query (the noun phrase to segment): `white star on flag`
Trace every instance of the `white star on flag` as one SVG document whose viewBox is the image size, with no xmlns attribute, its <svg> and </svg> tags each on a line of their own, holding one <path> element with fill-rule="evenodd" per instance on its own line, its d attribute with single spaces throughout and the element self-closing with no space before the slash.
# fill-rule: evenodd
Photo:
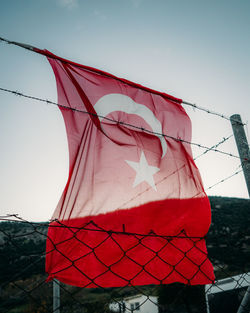
<svg viewBox="0 0 250 313">
<path fill-rule="evenodd" d="M 140 161 L 138 162 L 131 161 L 125 160 L 136 172 L 136 176 L 133 185 L 133 187 L 135 187 L 144 181 L 145 181 L 156 191 L 157 191 L 154 180 L 153 175 L 159 171 L 160 169 L 156 167 L 152 166 L 150 166 L 147 162 L 146 158 L 143 151 L 141 153 Z"/>
</svg>

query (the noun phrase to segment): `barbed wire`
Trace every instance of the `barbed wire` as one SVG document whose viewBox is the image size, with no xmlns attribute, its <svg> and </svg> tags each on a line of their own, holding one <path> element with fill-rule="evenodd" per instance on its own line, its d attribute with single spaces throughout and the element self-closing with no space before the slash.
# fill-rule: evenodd
<svg viewBox="0 0 250 313">
<path fill-rule="evenodd" d="M 216 183 L 205 189 L 205 191 L 209 190 L 218 185 L 226 181 L 242 172 L 244 172 L 244 169 L 243 169 L 246 165 L 246 163 L 243 163 L 239 164 L 236 168 L 235 172 L 232 174 L 219 181 Z"/>
<path fill-rule="evenodd" d="M 199 106 L 195 104 L 190 103 L 186 101 L 182 101 L 182 105 L 183 104 L 193 107 L 194 109 L 198 109 L 198 110 L 206 112 L 206 113 L 220 117 L 229 121 L 235 121 L 235 122 L 237 121 L 221 113 L 216 112 L 212 110 L 207 109 L 203 107 Z M 242 123 L 242 125 L 247 125 L 244 123 Z"/>
<path fill-rule="evenodd" d="M 194 161 L 203 156 L 210 151 L 214 151 L 212 150 L 215 149 L 219 146 L 227 141 L 234 136 L 233 135 L 232 133 L 231 135 L 227 137 L 223 137 L 223 139 L 216 144 L 212 146 L 206 150 L 201 154 L 195 157 L 194 156 Z"/>
<path fill-rule="evenodd" d="M 43 99 L 38 97 L 25 94 L 19 91 L 16 91 L 5 88 L 0 87 L 0 91 L 2 91 L 10 93 L 14 95 L 42 102 L 49 104 L 55 105 L 58 107 L 65 108 L 74 112 L 86 114 L 96 118 L 100 118 L 108 121 L 114 123 L 130 127 L 152 135 L 161 136 L 180 142 L 189 144 L 195 146 L 199 148 L 209 150 L 206 152 L 211 151 L 213 151 L 221 154 L 229 156 L 234 158 L 241 159 L 239 156 L 220 150 L 216 149 L 216 147 L 208 147 L 201 144 L 196 143 L 192 142 L 179 138 L 174 137 L 166 134 L 152 131 L 143 127 L 137 126 L 126 122 L 120 121 L 104 116 L 94 113 L 83 110 L 78 109 L 65 106 L 53 101 L 47 99 Z M 244 158 L 243 161 L 249 161 L 249 159 Z"/>
<path fill-rule="evenodd" d="M 209 187 L 204 190 L 207 191 L 222 183 L 223 183 L 233 177 L 237 175 L 242 172 L 243 172 L 243 169 L 239 170 L 229 176 L 228 176 L 214 184 Z"/>
<path fill-rule="evenodd" d="M 113 231 L 112 229 L 108 230 L 108 231 L 103 228 L 99 226 L 95 223 L 96 222 L 91 221 L 89 222 L 84 224 L 84 230 L 89 231 L 97 232 L 106 233 L 117 235 L 124 234 L 133 236 L 144 237 L 144 236 L 151 237 L 157 237 L 161 238 L 163 237 L 166 239 L 171 239 L 176 238 L 176 236 L 166 235 L 160 235 L 153 232 L 151 232 L 147 234 L 138 233 L 134 232 L 128 232 L 124 230 L 120 231 Z M 48 222 L 43 223 L 39 222 L 31 222 L 26 220 L 19 216 L 19 214 L 10 214 L 8 215 L 2 216 L 0 217 L 0 221 L 6 221 L 23 223 L 29 225 L 34 228 L 33 232 L 27 233 L 25 234 L 27 235 L 31 235 L 34 233 L 38 233 L 43 236 L 47 236 L 37 230 L 37 227 L 47 227 Z M 71 230 L 77 231 L 82 229 L 82 227 L 74 226 L 68 226 L 56 219 L 53 219 L 49 221 L 50 223 L 55 222 L 58 224 L 54 225 L 50 225 L 51 228 L 57 228 L 59 229 L 68 227 Z M 194 239 L 200 239 L 204 237 L 190 236 L 189 237 L 189 238 Z M 12 238 L 18 238 L 21 236 L 16 234 L 13 236 L 10 237 Z M 180 238 L 186 238 L 186 236 L 181 234 L 177 237 Z M 21 237 L 23 236 L 22 234 Z"/>
<path fill-rule="evenodd" d="M 17 42 L 13 41 L 11 41 L 2 37 L 0 37 L 0 42 L 3 42 L 7 44 L 15 45 L 33 52 L 40 54 L 45 55 L 49 57 L 60 61 L 67 64 L 69 64 L 73 62 L 71 62 L 65 59 L 58 57 L 57 56 L 48 54 L 44 51 L 31 45 Z M 192 103 L 185 101 L 181 102 L 185 105 L 190 106 L 195 109 L 202 111 L 215 116 L 220 117 L 229 121 L 234 121 L 238 123 L 240 122 L 234 119 L 229 117 L 224 114 L 211 110 L 195 104 L 196 103 Z M 79 64 L 73 64 L 77 67 L 84 67 Z M 110 76 L 119 80 L 121 80 L 119 78 L 114 76 L 110 74 Z M 131 82 L 122 80 L 126 84 L 130 84 Z M 108 73 L 103 72 L 104 75 L 108 75 Z M 146 87 L 140 86 L 142 88 L 149 89 Z M 242 123 L 242 125 L 247 125 L 244 123 Z M 153 90 L 150 91 L 154 92 Z"/>
</svg>

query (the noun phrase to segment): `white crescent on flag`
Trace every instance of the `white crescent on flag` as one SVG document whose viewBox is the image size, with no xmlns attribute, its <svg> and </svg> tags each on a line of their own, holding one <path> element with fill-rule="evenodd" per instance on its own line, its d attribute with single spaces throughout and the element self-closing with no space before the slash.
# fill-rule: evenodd
<svg viewBox="0 0 250 313">
<path fill-rule="evenodd" d="M 162 159 L 165 155 L 167 150 L 167 146 L 166 142 L 164 138 L 161 134 L 162 134 L 162 126 L 159 120 L 155 116 L 151 110 L 144 105 L 136 102 L 132 100 L 132 98 L 122 94 L 109 94 L 100 98 L 96 103 L 94 107 L 95 111 L 99 116 L 101 122 L 104 118 L 104 117 L 111 113 L 111 112 L 118 111 L 124 112 L 128 114 L 135 114 L 139 116 L 145 120 L 148 125 L 152 128 L 152 130 L 155 134 L 160 140 L 162 148 Z"/>
</svg>

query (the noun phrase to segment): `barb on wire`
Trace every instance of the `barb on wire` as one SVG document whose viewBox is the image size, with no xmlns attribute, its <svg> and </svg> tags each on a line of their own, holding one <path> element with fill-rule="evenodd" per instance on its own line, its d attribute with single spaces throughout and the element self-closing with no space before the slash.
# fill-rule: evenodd
<svg viewBox="0 0 250 313">
<path fill-rule="evenodd" d="M 6 92 L 19 96 L 38 101 L 47 103 L 48 104 L 56 105 L 58 107 L 69 109 L 75 112 L 86 114 L 90 115 L 96 118 L 100 118 L 111 122 L 114 123 L 126 126 L 151 134 L 158 136 L 162 136 L 180 142 L 188 144 L 199 147 L 199 148 L 220 153 L 224 155 L 225 155 L 239 159 L 240 159 L 240 157 L 231 153 L 226 152 L 221 150 L 219 150 L 215 147 L 208 147 L 201 144 L 196 143 L 192 142 L 179 138 L 174 137 L 163 133 L 155 132 L 145 128 L 128 123 L 120 121 L 100 115 L 83 110 L 80 110 L 75 108 L 71 108 L 49 100 L 21 93 L 21 92 L 16 91 L 0 87 L 0 90 Z M 244 161 L 248 161 L 248 159 L 244 159 Z"/>
<path fill-rule="evenodd" d="M 235 173 L 221 180 L 216 183 L 205 189 L 205 191 L 207 191 L 220 184 L 235 176 L 243 171 L 243 169 L 236 171 Z"/>
<path fill-rule="evenodd" d="M 232 135 L 229 136 L 225 138 L 224 136 L 223 139 L 221 141 L 216 144 L 212 146 L 206 150 L 201 154 L 195 157 L 194 156 L 194 160 L 196 160 L 207 153 L 207 152 L 212 151 L 222 144 L 224 143 L 232 137 L 234 136 Z"/>
<path fill-rule="evenodd" d="M 11 41 L 2 37 L 0 37 L 0 41 L 5 42 L 3 43 L 15 45 L 25 49 L 29 50 L 33 52 L 42 54 L 46 55 L 46 53 L 40 51 L 42 50 L 28 44 L 21 43 L 13 41 Z M 197 105 L 186 101 L 182 101 L 183 104 L 186 105 L 190 106 L 194 108 L 205 112 L 209 114 L 217 116 L 230 121 L 231 120 L 232 122 L 233 119 L 225 115 L 214 111 Z M 54 59 L 57 59 L 64 62 L 65 63 L 69 63 L 69 61 L 60 58 L 55 56 L 56 55 L 50 56 L 52 55 L 48 56 Z"/>
<path fill-rule="evenodd" d="M 206 191 L 218 185 L 219 184 L 224 182 L 242 172 L 243 172 L 243 168 L 246 166 L 246 162 L 242 162 L 242 163 L 238 165 L 235 172 L 229 176 L 219 181 L 211 186 L 207 188 L 206 188 L 205 192 Z M 240 170 L 238 169 L 241 168 Z M 246 159 L 245 161 L 247 161 Z"/>
<path fill-rule="evenodd" d="M 237 122 L 237 121 L 223 114 L 216 112 L 212 110 L 207 109 L 203 107 L 197 105 L 193 103 L 190 103 L 186 101 L 182 101 L 182 104 L 186 104 L 185 105 L 193 107 L 194 109 L 198 109 L 198 110 L 206 112 L 206 113 L 220 117 L 229 121 L 233 121 Z M 243 123 L 241 124 L 245 125 L 247 124 Z"/>
</svg>

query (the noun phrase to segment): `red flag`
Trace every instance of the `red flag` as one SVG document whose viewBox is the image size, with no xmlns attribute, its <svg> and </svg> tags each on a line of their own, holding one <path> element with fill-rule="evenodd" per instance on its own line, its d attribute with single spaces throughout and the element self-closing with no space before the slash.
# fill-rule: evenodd
<svg viewBox="0 0 250 313">
<path fill-rule="evenodd" d="M 65 283 L 84 287 L 107 287 L 181 282 L 191 284 L 206 284 L 214 281 L 213 269 L 208 257 L 204 238 L 210 226 L 210 204 L 203 188 L 199 172 L 193 160 L 190 145 L 184 141 L 191 141 L 191 122 L 181 104 L 181 100 L 114 76 L 104 72 L 59 58 L 47 51 L 42 51 L 47 56 L 55 74 L 58 92 L 58 99 L 66 126 L 69 148 L 69 179 L 53 216 L 56 221 L 50 223 L 47 244 L 46 271 L 50 278 L 56 278 Z"/>
</svg>

